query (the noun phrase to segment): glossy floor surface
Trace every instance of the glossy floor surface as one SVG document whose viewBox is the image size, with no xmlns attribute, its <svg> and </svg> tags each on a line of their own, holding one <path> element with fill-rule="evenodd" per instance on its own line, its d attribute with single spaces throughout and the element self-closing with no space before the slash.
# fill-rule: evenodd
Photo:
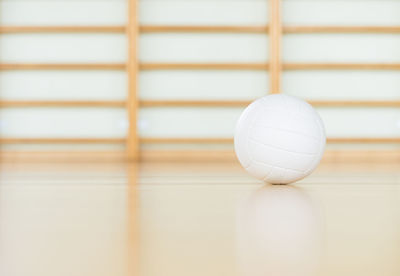
<svg viewBox="0 0 400 276">
<path fill-rule="evenodd" d="M 286 186 L 269 186 L 251 178 L 235 163 L 208 164 L 204 163 L 150 163 L 131 165 L 121 163 L 107 164 L 68 163 L 38 164 L 5 163 L 0 165 L 0 275 L 9 276 L 194 276 L 248 275 L 252 276 L 371 275 L 400 276 L 400 164 L 323 164 L 313 175 L 294 185 Z"/>
</svg>

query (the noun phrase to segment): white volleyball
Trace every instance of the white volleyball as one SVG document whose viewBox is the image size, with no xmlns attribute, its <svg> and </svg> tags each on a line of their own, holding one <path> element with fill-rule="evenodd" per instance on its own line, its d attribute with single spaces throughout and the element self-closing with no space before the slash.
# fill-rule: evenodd
<svg viewBox="0 0 400 276">
<path fill-rule="evenodd" d="M 322 157 L 325 148 L 326 138 L 323 123 L 319 115 L 310 104 L 298 98 L 281 94 L 264 96 L 253 102 L 244 110 L 237 123 L 234 140 L 236 154 L 242 166 L 253 176 L 266 182 L 274 184 L 288 184 L 299 180 L 310 174 L 318 165 Z"/>
</svg>

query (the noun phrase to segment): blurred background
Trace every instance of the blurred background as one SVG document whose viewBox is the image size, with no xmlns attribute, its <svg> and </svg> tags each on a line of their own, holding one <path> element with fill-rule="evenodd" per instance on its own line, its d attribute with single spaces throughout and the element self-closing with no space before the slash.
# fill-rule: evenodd
<svg viewBox="0 0 400 276">
<path fill-rule="evenodd" d="M 207 150 L 215 156 L 233 158 L 232 137 L 236 120 L 248 103 L 271 92 L 268 65 L 271 55 L 268 28 L 270 14 L 268 0 L 136 0 L 0 0 L 0 102 L 0 128 L 2 156 L 15 157 L 24 153 L 35 152 L 39 154 L 62 152 L 82 154 L 104 152 L 124 155 L 129 147 L 140 148 L 143 157 L 177 156 L 190 157 Z M 400 15 L 400 2 L 391 0 L 281 0 L 282 37 L 280 45 L 282 67 L 280 92 L 299 97 L 311 102 L 318 110 L 324 120 L 329 140 L 328 153 L 350 150 L 398 150 L 400 127 L 400 50 Z M 131 153 L 131 157 L 139 155 L 135 149 Z"/>
</svg>

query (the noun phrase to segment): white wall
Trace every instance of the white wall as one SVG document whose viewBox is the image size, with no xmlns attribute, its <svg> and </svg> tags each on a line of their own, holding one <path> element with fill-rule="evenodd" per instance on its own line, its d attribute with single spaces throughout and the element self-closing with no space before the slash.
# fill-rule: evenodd
<svg viewBox="0 0 400 276">
<path fill-rule="evenodd" d="M 1 71 L 0 76 L 0 100 L 125 100 L 127 87 L 125 73 L 116 71 Z M 7 137 L 125 137 L 127 123 L 125 110 L 116 108 L 86 108 L 72 109 L 44 108 L 14 109 L 8 108 L 0 111 L 0 135 Z M 260 34 L 167 34 L 142 34 L 139 43 L 141 62 L 268 62 L 268 36 Z M 254 99 L 266 94 L 268 87 L 268 72 L 256 71 L 142 71 L 139 77 L 140 99 Z M 126 58 L 126 39 L 123 34 L 2 34 L 0 38 L 0 62 L 61 62 L 65 63 L 84 62 L 124 62 Z M 283 37 L 283 61 L 288 62 L 400 62 L 400 36 L 389 34 L 294 34 Z M 400 72 L 392 71 L 291 71 L 283 73 L 283 92 L 307 99 L 400 100 Z M 268 0 L 182 0 L 178 1 L 162 0 L 140 0 L 140 19 L 141 24 L 176 25 L 262 25 L 268 22 Z M 0 25 L 122 25 L 126 23 L 126 0 L 0 0 Z M 400 25 L 400 2 L 392 0 L 283 0 L 283 24 L 293 25 Z M 144 108 L 140 113 L 139 130 L 143 137 L 232 137 L 234 124 L 243 108 Z M 400 135 L 400 110 L 393 108 L 319 108 L 329 136 L 377 136 L 394 137 Z M 28 146 L 2 146 L 12 149 L 22 149 Z M 122 147 L 105 145 L 100 148 L 114 149 Z M 50 149 L 65 147 L 57 145 L 43 148 Z M 86 146 L 71 146 L 70 149 L 82 149 Z M 87 147 L 94 150 L 100 146 Z"/>
</svg>

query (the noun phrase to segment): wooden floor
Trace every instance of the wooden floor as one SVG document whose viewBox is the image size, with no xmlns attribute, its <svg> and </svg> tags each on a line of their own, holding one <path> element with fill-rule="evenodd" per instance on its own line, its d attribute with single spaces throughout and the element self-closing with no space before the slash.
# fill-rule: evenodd
<svg viewBox="0 0 400 276">
<path fill-rule="evenodd" d="M 359 164 L 324 164 L 311 176 L 295 185 L 285 186 L 269 186 L 251 178 L 235 163 L 147 163 L 136 165 L 121 163 L 59 163 L 0 163 L 0 276 L 175 276 L 268 275 L 289 276 L 331 275 L 400 276 L 400 163 L 382 164 L 373 163 Z"/>
</svg>

